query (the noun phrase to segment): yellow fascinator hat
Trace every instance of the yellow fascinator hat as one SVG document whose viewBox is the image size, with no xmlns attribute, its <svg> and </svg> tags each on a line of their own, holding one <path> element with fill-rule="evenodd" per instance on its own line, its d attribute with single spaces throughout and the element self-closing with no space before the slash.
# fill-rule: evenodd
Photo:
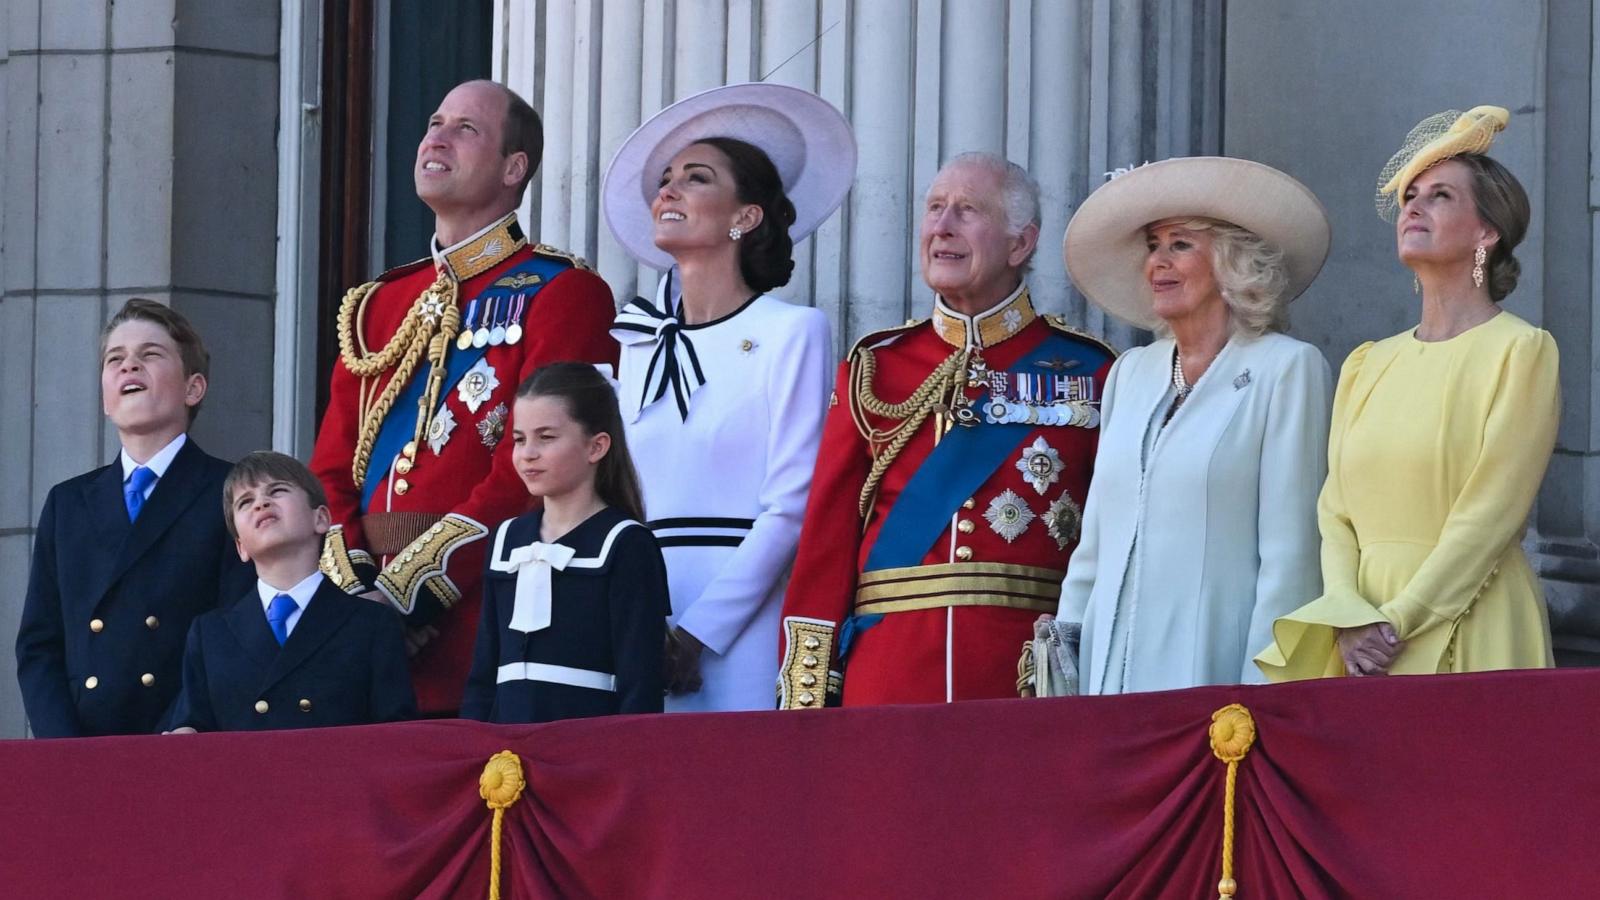
<svg viewBox="0 0 1600 900">
<path fill-rule="evenodd" d="M 1393 223 L 1403 202 L 1406 189 L 1414 178 L 1441 161 L 1464 154 L 1482 154 L 1490 147 L 1497 133 L 1507 126 L 1510 114 L 1507 109 L 1495 106 L 1477 106 L 1464 113 L 1457 110 L 1448 110 L 1426 117 L 1409 131 L 1401 147 L 1384 166 L 1379 175 L 1375 203 L 1379 216 Z"/>
</svg>

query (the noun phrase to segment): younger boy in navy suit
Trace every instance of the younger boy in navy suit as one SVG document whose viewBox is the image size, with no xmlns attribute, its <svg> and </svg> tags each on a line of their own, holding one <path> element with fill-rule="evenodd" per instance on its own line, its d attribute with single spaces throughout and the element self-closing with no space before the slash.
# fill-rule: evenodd
<svg viewBox="0 0 1600 900">
<path fill-rule="evenodd" d="M 260 450 L 244 457 L 230 472 L 222 488 L 225 515 L 241 559 L 255 562 L 258 584 L 230 606 L 201 615 L 191 626 L 184 653 L 182 688 L 171 716 L 175 731 L 262 730 L 388 722 L 412 718 L 417 714 L 401 620 L 390 606 L 345 594 L 319 573 L 319 555 L 332 518 L 321 485 L 307 467 L 289 456 Z"/>
<path fill-rule="evenodd" d="M 54 486 L 44 504 L 34 542 L 32 563 L 16 646 L 18 679 L 32 731 L 38 738 L 154 733 L 179 689 L 183 639 L 193 618 L 245 590 L 254 574 L 235 553 L 216 505 L 229 464 L 204 453 L 186 434 L 206 394 L 209 357 L 197 332 L 182 315 L 151 300 L 129 300 L 102 331 L 100 368 L 103 411 L 117 430 L 122 448 L 119 461 Z"/>
</svg>

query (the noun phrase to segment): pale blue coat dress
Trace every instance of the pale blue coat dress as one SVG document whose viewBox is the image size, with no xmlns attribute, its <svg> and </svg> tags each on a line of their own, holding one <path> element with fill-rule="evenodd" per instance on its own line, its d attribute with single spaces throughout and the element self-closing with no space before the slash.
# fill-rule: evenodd
<svg viewBox="0 0 1600 900">
<path fill-rule="evenodd" d="M 1094 476 L 1086 502 L 1082 539 L 1070 561 L 1058 613 L 1061 620 L 1081 623 L 1080 682 L 1083 694 L 1110 694 L 1263 680 L 1251 657 L 1272 642 L 1272 622 L 1321 594 L 1316 500 L 1326 473 L 1326 451 L 1333 382 L 1326 360 L 1314 346 L 1273 332 L 1261 337 L 1235 336 L 1224 347 L 1166 426 L 1161 424 L 1175 396 L 1171 378 L 1174 342 L 1167 338 L 1127 352 L 1113 365 L 1103 397 L 1101 435 Z"/>
</svg>

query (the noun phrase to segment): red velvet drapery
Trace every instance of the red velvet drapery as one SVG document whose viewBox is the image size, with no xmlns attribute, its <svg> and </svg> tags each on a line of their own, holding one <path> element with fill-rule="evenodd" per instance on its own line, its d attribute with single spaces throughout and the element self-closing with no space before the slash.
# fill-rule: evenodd
<svg viewBox="0 0 1600 900">
<path fill-rule="evenodd" d="M 790 713 L 653 716 L 513 728 L 444 721 L 317 731 L 0 743 L 0 895 L 7 897 L 485 897 L 491 815 L 478 795 L 478 777 L 490 755 L 508 747 L 521 756 L 529 787 L 506 815 L 503 897 L 773 896 L 778 897 L 1214 897 L 1220 867 L 1224 766 L 1210 752 L 1205 733 L 1214 709 L 1239 701 L 1254 715 L 1259 739 L 1239 768 L 1236 867 L 1240 898 L 1589 896 L 1600 892 L 1591 836 L 1600 831 L 1600 673 L 1566 671 L 1332 681 L 1260 688 L 1213 688 L 1129 697 L 990 702 Z"/>
</svg>

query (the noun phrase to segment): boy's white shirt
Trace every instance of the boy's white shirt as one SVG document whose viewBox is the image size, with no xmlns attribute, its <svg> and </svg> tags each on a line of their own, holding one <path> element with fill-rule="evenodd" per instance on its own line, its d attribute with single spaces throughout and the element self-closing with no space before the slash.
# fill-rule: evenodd
<svg viewBox="0 0 1600 900">
<path fill-rule="evenodd" d="M 154 455 L 144 466 L 152 471 L 158 477 L 144 491 L 144 497 L 147 501 L 155 486 L 164 475 L 187 440 L 186 433 L 181 433 Z M 120 454 L 124 484 L 130 479 L 134 469 L 141 464 L 133 460 L 124 446 Z"/>
<path fill-rule="evenodd" d="M 258 579 L 257 588 L 264 615 L 273 599 L 281 593 L 289 595 L 296 605 L 296 609 L 291 612 L 285 623 L 285 636 L 291 634 L 321 583 L 324 577 L 320 571 L 315 571 L 287 590 L 280 590 L 272 586 L 262 579 Z"/>
</svg>

